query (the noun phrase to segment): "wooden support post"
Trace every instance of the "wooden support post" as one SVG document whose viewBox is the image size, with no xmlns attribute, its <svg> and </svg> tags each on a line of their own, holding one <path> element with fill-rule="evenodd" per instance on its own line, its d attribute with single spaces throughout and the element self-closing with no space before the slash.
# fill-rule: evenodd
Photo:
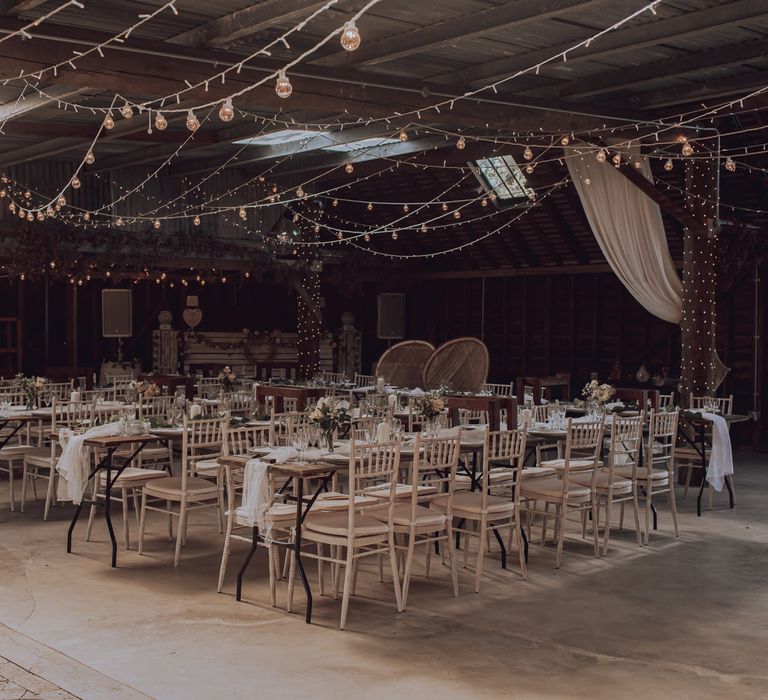
<svg viewBox="0 0 768 700">
<path fill-rule="evenodd" d="M 319 307 L 320 279 L 320 272 L 308 258 L 306 262 L 307 268 L 301 273 L 301 278 L 295 281 L 294 286 L 297 292 L 297 347 L 298 379 L 310 379 L 319 371 L 320 341 L 322 314 Z M 307 255 L 311 255 L 309 248 L 304 246 Z M 303 251 L 300 255 L 306 255 Z"/>
<path fill-rule="evenodd" d="M 716 265 L 715 250 L 716 236 L 712 223 L 717 220 L 717 194 L 718 161 L 714 159 L 685 161 L 686 210 L 697 220 L 698 225 L 693 227 L 684 226 L 684 248 L 682 290 L 681 348 L 681 375 L 680 390 L 682 405 L 687 406 L 690 393 L 703 394 L 711 391 L 711 368 L 715 358 L 716 320 Z"/>
</svg>

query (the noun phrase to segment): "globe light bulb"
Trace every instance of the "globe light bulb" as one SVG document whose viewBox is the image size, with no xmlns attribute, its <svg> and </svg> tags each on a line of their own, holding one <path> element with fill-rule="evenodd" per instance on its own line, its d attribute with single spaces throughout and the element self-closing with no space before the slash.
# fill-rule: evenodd
<svg viewBox="0 0 768 700">
<path fill-rule="evenodd" d="M 454 211 L 453 216 L 457 220 L 461 218 L 461 211 L 457 209 L 457 210 Z"/>
<path fill-rule="evenodd" d="M 668 172 L 672 171 L 674 166 L 673 162 L 671 159 L 667 159 L 667 160 L 664 165 L 664 170 Z"/>
<path fill-rule="evenodd" d="M 481 206 L 483 207 L 487 207 L 488 205 L 488 200 L 485 198 L 484 197 L 481 201 Z"/>
<path fill-rule="evenodd" d="M 725 169 L 730 172 L 735 172 L 736 168 L 736 164 L 734 160 L 729 156 L 726 160 L 724 164 Z"/>
<path fill-rule="evenodd" d="M 561 143 L 562 146 L 566 146 L 568 145 L 570 141 L 568 136 L 566 135 L 564 135 L 561 139 L 560 143 Z"/>
<path fill-rule="evenodd" d="M 239 217 L 243 220 L 247 219 L 247 213 L 245 208 L 241 207 L 239 210 Z"/>
<path fill-rule="evenodd" d="M 59 195 L 58 199 L 57 197 L 57 202 L 58 206 L 62 207 L 66 205 L 66 199 L 64 195 Z"/>
<path fill-rule="evenodd" d="M 90 213 L 86 211 L 82 215 L 83 220 L 85 221 L 89 221 L 91 217 Z"/>
<path fill-rule="evenodd" d="M 195 116 L 194 112 L 190 109 L 187 114 L 186 123 L 186 128 L 191 132 L 195 132 L 200 126 L 199 119 Z"/>
<path fill-rule="evenodd" d="M 464 137 L 462 136 L 457 140 L 456 145 L 457 149 L 462 150 L 466 147 L 466 143 Z"/>
<path fill-rule="evenodd" d="M 366 242 L 371 240 L 371 236 L 369 233 L 365 233 L 364 235 L 364 239 Z"/>
<path fill-rule="evenodd" d="M 422 233 L 426 233 L 428 229 L 427 228 L 426 224 L 422 224 L 421 229 L 420 229 Z"/>
<path fill-rule="evenodd" d="M 71 185 L 73 189 L 77 189 L 81 187 L 81 182 L 78 176 L 76 175 L 72 177 L 71 181 Z"/>
<path fill-rule="evenodd" d="M 293 89 L 289 79 L 284 70 L 281 70 L 278 75 L 275 87 L 276 94 L 281 98 L 286 99 L 292 94 Z"/>
<path fill-rule="evenodd" d="M 220 108 L 218 113 L 219 117 L 222 121 L 227 122 L 231 121 L 234 117 L 234 111 L 231 98 L 227 98 Z"/>
<path fill-rule="evenodd" d="M 155 118 L 155 127 L 161 131 L 166 129 L 168 125 L 167 120 L 161 112 L 157 112 Z"/>
<path fill-rule="evenodd" d="M 153 225 L 154 229 L 159 230 L 161 226 L 161 223 L 159 219 L 155 219 L 153 223 Z"/>
<path fill-rule="evenodd" d="M 533 153 L 530 147 L 528 146 L 527 145 L 524 151 L 523 156 L 525 160 L 531 160 L 533 157 Z"/>
<path fill-rule="evenodd" d="M 367 209 L 368 211 L 372 211 L 373 209 L 374 208 L 372 203 L 368 203 L 367 205 Z"/>
<path fill-rule="evenodd" d="M 91 150 L 89 150 L 86 155 L 84 159 L 84 162 L 89 165 L 93 164 L 95 160 L 95 156 Z"/>
<path fill-rule="evenodd" d="M 596 160 L 601 163 L 606 161 L 607 154 L 606 153 L 604 149 L 600 149 L 596 155 Z"/>
<path fill-rule="evenodd" d="M 103 125 L 105 129 L 110 130 L 114 128 L 115 124 L 113 116 L 110 110 L 105 117 L 104 122 L 103 120 Z"/>
<path fill-rule="evenodd" d="M 340 38 L 340 42 L 343 48 L 347 51 L 354 51 L 358 49 L 361 43 L 361 37 L 354 21 L 349 21 L 344 26 Z"/>
<path fill-rule="evenodd" d="M 408 141 L 408 134 L 406 130 L 405 129 L 401 129 L 399 133 L 399 141 L 404 142 Z"/>
<path fill-rule="evenodd" d="M 694 152 L 694 150 L 691 144 L 687 141 L 683 144 L 682 150 L 682 154 L 685 156 L 691 156 Z"/>
<path fill-rule="evenodd" d="M 124 105 L 119 109 L 122 115 L 125 119 L 129 119 L 134 115 L 133 109 L 130 104 L 126 101 Z"/>
<path fill-rule="evenodd" d="M 197 215 L 196 215 L 193 220 L 193 224 L 194 226 L 198 226 L 201 224 L 201 220 L 199 216 Z"/>
<path fill-rule="evenodd" d="M 354 169 L 354 165 L 350 162 L 346 163 L 345 168 L 346 173 L 350 174 L 353 173 Z"/>
<path fill-rule="evenodd" d="M 295 195 L 296 193 L 296 197 L 300 198 L 304 197 L 305 193 L 305 192 L 301 186 L 299 186 L 296 190 Z"/>
</svg>

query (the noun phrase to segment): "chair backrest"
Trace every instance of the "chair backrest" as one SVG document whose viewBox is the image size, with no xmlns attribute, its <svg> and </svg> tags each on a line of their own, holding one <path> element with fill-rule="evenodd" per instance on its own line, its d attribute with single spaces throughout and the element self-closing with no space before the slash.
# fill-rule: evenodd
<svg viewBox="0 0 768 700">
<path fill-rule="evenodd" d="M 72 428 L 92 423 L 94 418 L 94 403 L 82 401 L 77 402 L 65 401 L 59 401 L 54 397 L 51 404 L 51 431 L 53 432 L 60 428 Z"/>
<path fill-rule="evenodd" d="M 540 405 L 534 405 L 532 408 L 532 417 L 534 422 L 541 423 L 546 423 L 548 420 L 553 407 L 553 405 L 549 404 L 542 404 Z"/>
<path fill-rule="evenodd" d="M 489 383 L 483 384 L 482 391 L 485 392 L 489 392 L 497 396 L 514 396 L 514 385 L 510 382 L 509 384 Z"/>
<path fill-rule="evenodd" d="M 191 471 L 194 471 L 195 465 L 200 459 L 210 459 L 219 455 L 222 448 L 222 437 L 226 421 L 218 418 L 189 419 L 185 414 L 183 421 L 182 444 L 182 491 L 186 491 L 187 479 Z"/>
<path fill-rule="evenodd" d="M 80 397 L 80 401 L 84 403 L 89 403 L 100 400 L 105 401 L 111 401 L 115 400 L 114 392 L 114 388 L 99 388 L 101 389 L 84 390 L 86 389 L 79 390 Z"/>
<path fill-rule="evenodd" d="M 474 424 L 488 424 L 489 420 L 488 411 L 477 409 L 458 408 L 458 413 L 459 423 L 463 425 Z"/>
<path fill-rule="evenodd" d="M 132 374 L 123 374 L 112 373 L 108 371 L 104 375 L 106 383 L 111 385 L 124 384 L 130 383 L 134 378 Z"/>
<path fill-rule="evenodd" d="M 719 412 L 723 415 L 731 415 L 733 412 L 733 393 L 726 397 L 695 396 L 691 392 L 689 405 L 691 409 L 704 409 L 711 402 L 717 402 Z"/>
<path fill-rule="evenodd" d="M 174 397 L 168 396 L 160 396 L 154 397 L 141 398 L 138 404 L 138 414 L 140 418 L 167 418 L 171 412 Z"/>
<path fill-rule="evenodd" d="M 579 471 L 592 470 L 593 476 L 593 486 L 596 477 L 595 473 L 598 467 L 604 432 L 604 420 L 575 423 L 570 417 L 567 422 L 563 469 L 561 474 L 563 485 L 563 493 L 567 492 L 572 464 L 575 459 L 581 462 L 588 460 L 593 463 L 588 467 L 579 466 Z"/>
<path fill-rule="evenodd" d="M 658 409 L 662 410 L 666 408 L 674 406 L 675 398 L 675 393 L 676 392 L 672 391 L 668 394 L 658 393 Z"/>
<path fill-rule="evenodd" d="M 388 526 L 392 528 L 393 509 L 396 484 L 400 463 L 401 441 L 385 443 L 363 444 L 355 441 L 353 437 L 350 441 L 349 472 L 349 490 L 348 527 L 351 532 L 354 528 L 355 516 L 359 508 L 356 498 L 365 497 L 367 488 L 388 484 L 391 488 L 378 492 L 379 506 L 383 505 L 388 506 Z"/>
<path fill-rule="evenodd" d="M 234 392 L 226 393 L 224 397 L 228 404 L 231 415 L 240 416 L 248 416 L 252 413 L 254 401 L 252 393 L 244 391 L 236 391 Z"/>
<path fill-rule="evenodd" d="M 499 486 L 506 489 L 511 488 L 512 498 L 515 505 L 515 512 L 518 512 L 520 497 L 519 481 L 524 465 L 527 434 L 525 430 L 514 430 L 510 431 L 486 431 L 483 455 L 483 471 L 481 476 L 482 502 L 483 511 L 487 510 L 487 501 L 493 487 Z M 502 476 L 492 481 L 491 476 L 491 470 L 495 467 L 502 466 L 499 462 L 503 462 L 504 472 Z"/>
<path fill-rule="evenodd" d="M 672 478 L 674 470 L 674 462 L 679 415 L 679 411 L 669 412 L 659 412 L 651 411 L 649 415 L 648 428 L 647 448 L 645 452 L 645 460 L 647 468 L 663 469 L 667 471 L 670 476 L 670 486 L 672 482 Z"/>
<path fill-rule="evenodd" d="M 414 440 L 410 483 L 411 487 L 411 522 L 416 522 L 416 507 L 430 501 L 439 496 L 448 495 L 446 512 L 450 521 L 454 488 L 461 447 L 461 430 L 456 436 L 450 437 L 422 438 L 418 434 Z"/>
<path fill-rule="evenodd" d="M 60 400 L 70 399 L 73 383 L 70 381 L 68 382 L 47 383 L 45 389 L 46 394 L 51 398 L 56 398 Z"/>
<path fill-rule="evenodd" d="M 372 375 L 365 375 L 356 373 L 353 380 L 355 385 L 361 387 L 374 386 L 376 383 L 376 377 Z"/>
<path fill-rule="evenodd" d="M 643 436 L 643 429 L 645 418 L 645 413 L 641 411 L 640 416 L 622 417 L 614 414 L 610 429 L 610 435 L 608 460 L 609 488 L 613 487 L 615 467 L 632 466 L 632 481 L 636 482 Z"/>
<path fill-rule="evenodd" d="M 272 408 L 270 416 L 270 445 L 277 446 L 290 445 L 292 437 L 298 428 L 306 428 L 309 424 L 309 412 L 303 412 L 289 411 L 278 413 Z"/>
<path fill-rule="evenodd" d="M 227 455 L 247 455 L 249 447 L 257 447 L 269 445 L 270 430 L 269 426 L 240 426 L 234 427 L 227 424 L 224 430 L 222 454 Z"/>
</svg>

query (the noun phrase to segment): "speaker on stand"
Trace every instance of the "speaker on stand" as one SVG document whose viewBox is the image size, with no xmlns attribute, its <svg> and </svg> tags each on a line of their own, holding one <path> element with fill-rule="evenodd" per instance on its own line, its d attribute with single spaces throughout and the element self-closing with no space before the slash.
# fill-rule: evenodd
<svg viewBox="0 0 768 700">
<path fill-rule="evenodd" d="M 377 335 L 378 339 L 384 339 L 390 341 L 387 346 L 391 345 L 391 341 L 397 339 L 403 339 L 405 335 L 405 294 L 399 293 L 380 293 L 377 298 L 378 317 L 377 330 Z"/>
<path fill-rule="evenodd" d="M 118 362 L 123 362 L 122 349 L 123 338 L 132 336 L 132 289 L 103 289 L 102 294 L 102 336 L 106 338 L 118 338 Z"/>
</svg>

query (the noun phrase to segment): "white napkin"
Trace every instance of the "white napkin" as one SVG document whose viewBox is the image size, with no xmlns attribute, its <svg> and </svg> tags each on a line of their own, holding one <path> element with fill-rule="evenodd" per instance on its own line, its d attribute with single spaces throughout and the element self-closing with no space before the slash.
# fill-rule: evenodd
<svg viewBox="0 0 768 700">
<path fill-rule="evenodd" d="M 114 422 L 94 427 L 82 434 L 68 437 L 65 444 L 62 440 L 63 451 L 56 465 L 56 470 L 60 475 L 57 492 L 57 500 L 71 500 L 76 505 L 80 504 L 86 487 L 89 468 L 88 457 L 88 452 L 85 448 L 84 441 L 89 438 L 119 435 L 122 429 L 122 422 Z"/>
<path fill-rule="evenodd" d="M 269 464 L 259 459 L 251 459 L 246 463 L 244 477 L 242 500 L 242 504 L 238 511 L 238 515 L 245 518 L 251 523 L 258 525 L 262 534 L 267 537 L 272 524 L 267 522 L 267 514 L 269 510 L 271 498 L 268 475 Z"/>
<path fill-rule="evenodd" d="M 264 459 L 272 461 L 276 464 L 283 464 L 293 459 L 297 458 L 298 454 L 297 450 L 291 446 L 284 446 L 276 449 L 266 455 Z"/>
<path fill-rule="evenodd" d="M 377 425 L 376 434 L 376 443 L 387 443 L 390 441 L 391 433 L 391 428 L 389 422 L 383 421 Z"/>
<path fill-rule="evenodd" d="M 723 417 L 717 414 L 702 411 L 702 416 L 712 422 L 712 445 L 709 463 L 706 476 L 707 480 L 716 491 L 720 492 L 723 488 L 725 476 L 734 474 L 731 442 L 727 423 Z"/>
<path fill-rule="evenodd" d="M 425 392 L 420 388 L 417 387 L 406 392 L 408 396 L 413 397 L 418 397 L 423 396 Z"/>
</svg>

